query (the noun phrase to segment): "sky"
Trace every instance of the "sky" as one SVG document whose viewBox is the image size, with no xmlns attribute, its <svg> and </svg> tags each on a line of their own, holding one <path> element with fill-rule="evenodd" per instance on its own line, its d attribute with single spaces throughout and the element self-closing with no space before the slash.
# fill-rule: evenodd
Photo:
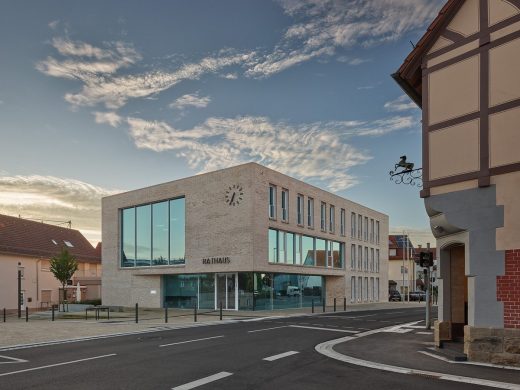
<svg viewBox="0 0 520 390">
<path fill-rule="evenodd" d="M 421 166 L 421 111 L 405 95 L 389 75 L 396 71 L 443 5 L 442 0 L 329 0 L 115 1 L 20 1 L 3 3 L 0 18 L 0 213 L 53 221 L 72 221 L 72 227 L 81 230 L 93 244 L 101 239 L 101 197 L 253 161 L 388 214 L 392 233 L 408 232 L 414 244 L 434 243 L 418 187 L 392 184 L 388 174 L 401 155 Z"/>
</svg>

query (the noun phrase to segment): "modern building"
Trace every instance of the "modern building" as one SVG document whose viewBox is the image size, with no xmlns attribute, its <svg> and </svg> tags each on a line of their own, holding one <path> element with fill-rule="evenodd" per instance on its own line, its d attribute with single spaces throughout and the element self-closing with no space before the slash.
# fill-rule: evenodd
<svg viewBox="0 0 520 390">
<path fill-rule="evenodd" d="M 388 270 L 389 288 L 399 291 L 403 298 L 411 291 L 416 291 L 416 279 L 415 249 L 408 235 L 402 234 L 404 235 L 389 235 L 389 251 Z"/>
<path fill-rule="evenodd" d="M 21 283 L 22 309 L 46 308 L 58 303 L 61 284 L 50 271 L 50 259 L 60 253 L 62 248 L 66 248 L 69 252 L 76 257 L 79 266 L 70 283 L 69 299 L 75 300 L 76 287 L 79 282 L 83 300 L 90 300 L 101 299 L 101 259 L 100 254 L 78 230 L 0 214 L 0 308 L 17 309 L 18 305 L 17 297 L 18 293 L 18 269 L 22 274 Z"/>
<path fill-rule="evenodd" d="M 520 230 L 520 130 L 520 2 L 511 0 L 449 0 L 393 77 L 423 111 L 423 188 L 421 192 L 434 234 L 437 239 L 439 302 L 438 321 L 435 326 L 435 339 L 437 344 L 464 336 L 466 353 L 473 360 L 520 364 Z"/>
<path fill-rule="evenodd" d="M 142 306 L 155 308 L 166 307 L 212 309 L 220 307 L 229 310 L 259 310 L 308 306 L 321 303 L 324 298 L 330 305 L 336 297 L 339 305 L 345 297 L 349 302 L 375 302 L 387 298 L 387 254 L 388 216 L 255 163 L 238 166 L 103 198 L 102 202 L 103 272 L 103 304 L 113 306 L 132 306 L 136 303 Z"/>
</svg>

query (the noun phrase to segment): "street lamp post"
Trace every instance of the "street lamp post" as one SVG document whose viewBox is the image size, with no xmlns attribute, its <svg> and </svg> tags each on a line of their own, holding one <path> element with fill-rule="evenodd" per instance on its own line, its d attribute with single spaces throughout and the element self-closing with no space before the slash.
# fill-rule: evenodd
<svg viewBox="0 0 520 390">
<path fill-rule="evenodd" d="M 21 263 L 19 262 L 18 261 L 17 273 L 17 277 L 18 295 L 17 293 L 18 301 L 18 307 L 17 305 L 18 311 L 18 318 L 21 318 L 21 309 L 23 297 L 22 296 L 21 282 L 23 267 L 21 267 Z"/>
</svg>

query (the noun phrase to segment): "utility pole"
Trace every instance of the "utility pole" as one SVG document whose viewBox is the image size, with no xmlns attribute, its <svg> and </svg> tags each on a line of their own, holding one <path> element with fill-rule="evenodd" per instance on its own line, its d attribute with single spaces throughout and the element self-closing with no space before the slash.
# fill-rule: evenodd
<svg viewBox="0 0 520 390">
<path fill-rule="evenodd" d="M 402 267 L 401 271 L 402 275 L 402 299 L 403 305 L 405 302 L 405 256 L 403 253 L 402 263 Z M 404 233 L 405 233 L 403 230 L 403 238 L 405 237 Z M 398 244 L 398 248 L 399 250 L 399 246 Z"/>
</svg>

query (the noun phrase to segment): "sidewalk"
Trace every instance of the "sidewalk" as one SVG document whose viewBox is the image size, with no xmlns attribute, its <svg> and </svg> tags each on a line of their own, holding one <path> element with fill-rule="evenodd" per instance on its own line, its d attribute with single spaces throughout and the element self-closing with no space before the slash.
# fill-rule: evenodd
<svg viewBox="0 0 520 390">
<path fill-rule="evenodd" d="M 423 320 L 417 324 L 391 327 L 384 330 L 370 331 L 365 334 L 360 333 L 354 336 L 330 341 L 316 347 L 317 351 L 335 359 L 351 364 L 366 367 L 405 374 L 428 376 L 438 379 L 450 380 L 486 386 L 513 389 L 520 389 L 520 367 L 506 367 L 474 362 L 455 362 L 443 356 L 442 352 L 434 348 L 432 331 L 425 331 Z M 506 383 L 505 387 L 497 383 Z"/>
<path fill-rule="evenodd" d="M 311 315 L 311 308 L 268 311 L 223 311 L 223 321 L 220 321 L 219 312 L 215 311 L 210 312 L 205 310 L 197 312 L 197 322 L 195 323 L 193 310 L 168 309 L 168 323 L 165 322 L 164 310 L 139 309 L 139 323 L 135 323 L 135 311 L 115 312 L 110 312 L 110 320 L 106 320 L 106 313 L 102 313 L 99 321 L 94 320 L 94 313 L 89 313 L 89 319 L 85 321 L 85 313 L 55 313 L 56 321 L 51 321 L 51 312 L 38 312 L 29 315 L 29 322 L 25 322 L 25 315 L 20 320 L 15 316 L 9 316 L 6 323 L 0 322 L 0 349 L 15 345 L 59 341 L 89 337 L 116 335 L 122 333 L 155 331 L 178 327 L 197 326 L 224 323 L 232 321 L 253 320 L 268 317 L 284 317 L 306 315 Z M 352 312 L 369 310 L 396 309 L 407 307 L 424 307 L 424 303 L 413 303 L 385 302 L 383 303 L 361 304 L 347 306 L 347 311 Z M 322 307 L 315 307 L 315 315 L 322 313 Z M 333 307 L 327 307 L 325 312 L 329 313 L 333 311 Z M 343 311 L 343 307 L 337 307 L 337 311 Z"/>
</svg>

